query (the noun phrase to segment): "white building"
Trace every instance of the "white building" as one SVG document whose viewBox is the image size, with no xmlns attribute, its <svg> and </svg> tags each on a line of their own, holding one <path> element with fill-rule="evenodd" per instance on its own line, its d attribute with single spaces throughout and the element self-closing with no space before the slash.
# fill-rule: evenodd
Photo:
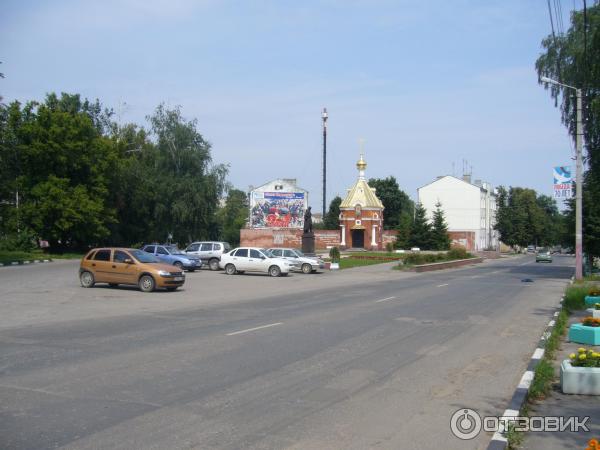
<svg viewBox="0 0 600 450">
<path fill-rule="evenodd" d="M 470 182 L 470 176 L 466 175 L 461 179 L 451 176 L 441 176 L 434 181 L 418 189 L 418 201 L 427 209 L 427 217 L 431 220 L 437 204 L 439 202 L 444 213 L 452 242 L 463 246 L 470 250 L 496 249 L 498 245 L 498 233 L 494 228 L 496 221 L 496 197 L 491 184 L 477 180 L 473 183 Z"/>
</svg>

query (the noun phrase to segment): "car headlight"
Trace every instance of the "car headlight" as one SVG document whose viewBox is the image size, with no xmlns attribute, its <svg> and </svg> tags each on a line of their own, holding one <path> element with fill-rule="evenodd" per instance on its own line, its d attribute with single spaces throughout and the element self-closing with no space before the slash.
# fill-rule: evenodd
<svg viewBox="0 0 600 450">
<path fill-rule="evenodd" d="M 162 270 L 160 270 L 159 273 L 160 276 L 167 277 L 171 276 L 170 272 Z"/>
</svg>

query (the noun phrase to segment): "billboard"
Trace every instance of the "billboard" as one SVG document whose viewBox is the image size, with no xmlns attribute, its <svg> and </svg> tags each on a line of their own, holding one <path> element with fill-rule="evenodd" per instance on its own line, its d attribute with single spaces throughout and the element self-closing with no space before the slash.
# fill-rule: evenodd
<svg viewBox="0 0 600 450">
<path fill-rule="evenodd" d="M 553 168 L 554 194 L 554 199 L 568 199 L 572 197 L 574 192 L 573 185 L 573 179 L 571 173 L 571 166 L 560 166 Z"/>
<path fill-rule="evenodd" d="M 307 197 L 304 192 L 267 192 L 253 191 L 251 197 L 251 212 L 250 217 L 251 221 L 250 226 L 253 228 L 278 227 L 291 228 L 303 228 L 304 224 L 304 215 L 307 205 Z"/>
</svg>

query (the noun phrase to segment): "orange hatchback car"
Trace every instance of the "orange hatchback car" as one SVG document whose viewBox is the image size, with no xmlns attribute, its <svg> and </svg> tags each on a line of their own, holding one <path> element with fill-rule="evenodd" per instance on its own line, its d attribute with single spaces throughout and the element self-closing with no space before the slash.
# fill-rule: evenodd
<svg viewBox="0 0 600 450">
<path fill-rule="evenodd" d="M 133 285 L 138 285 L 143 292 L 151 292 L 157 288 L 165 288 L 172 292 L 185 283 L 185 276 L 182 270 L 174 266 L 162 263 L 154 256 L 146 252 L 137 249 L 117 248 L 97 248 L 88 252 L 81 261 L 79 272 L 80 284 L 86 288 L 91 288 L 97 283 L 107 283 L 111 286 L 116 286 L 120 284 Z"/>
</svg>

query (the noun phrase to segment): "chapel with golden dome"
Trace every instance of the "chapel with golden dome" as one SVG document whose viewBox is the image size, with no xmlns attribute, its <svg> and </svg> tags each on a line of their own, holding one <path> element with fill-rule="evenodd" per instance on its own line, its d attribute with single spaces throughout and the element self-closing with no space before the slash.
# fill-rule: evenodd
<svg viewBox="0 0 600 450">
<path fill-rule="evenodd" d="M 341 237 L 340 248 L 361 248 L 380 251 L 383 247 L 383 214 L 384 206 L 376 194 L 375 189 L 370 187 L 365 177 L 365 172 L 367 165 L 362 153 L 356 165 L 358 172 L 358 179 L 352 188 L 348 189 L 348 193 L 340 205 L 340 225 Z"/>
</svg>

